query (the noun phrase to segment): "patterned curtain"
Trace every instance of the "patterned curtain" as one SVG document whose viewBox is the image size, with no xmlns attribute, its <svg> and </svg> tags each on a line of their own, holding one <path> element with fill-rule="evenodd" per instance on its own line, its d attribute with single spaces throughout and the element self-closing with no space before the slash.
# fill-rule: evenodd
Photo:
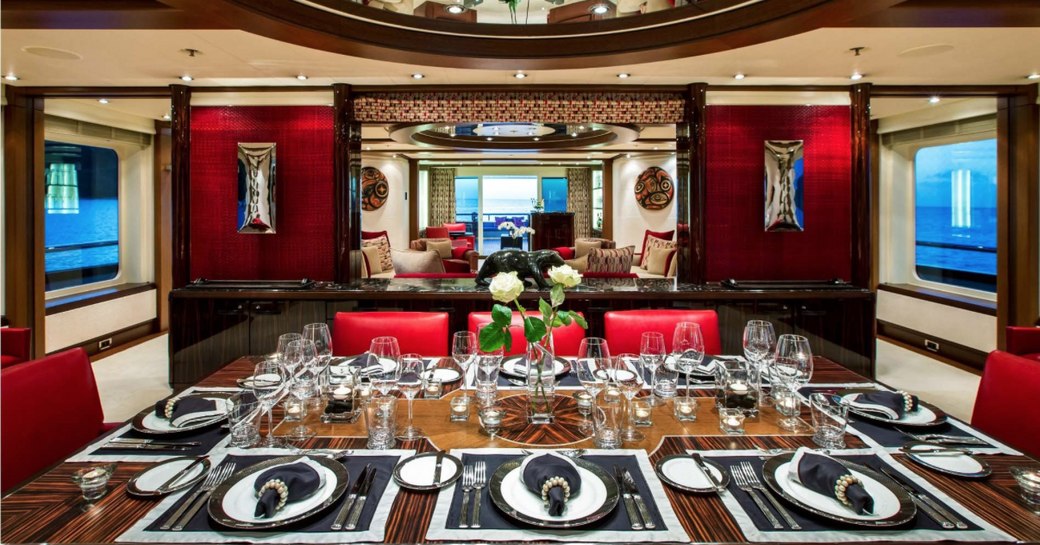
<svg viewBox="0 0 1040 545">
<path fill-rule="evenodd" d="M 566 176 L 568 184 L 567 210 L 574 213 L 574 234 L 575 238 L 591 237 L 591 212 L 592 202 L 591 198 L 592 186 L 592 172 L 590 168 L 566 168 Z"/>
<path fill-rule="evenodd" d="M 456 212 L 455 183 L 456 168 L 430 168 L 429 173 L 429 207 L 428 226 L 439 226 L 445 223 L 455 222 Z"/>
</svg>

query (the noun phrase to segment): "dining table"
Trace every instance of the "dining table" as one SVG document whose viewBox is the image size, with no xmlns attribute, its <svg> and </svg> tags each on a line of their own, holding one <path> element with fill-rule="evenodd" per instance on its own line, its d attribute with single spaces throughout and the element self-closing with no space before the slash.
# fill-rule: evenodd
<svg viewBox="0 0 1040 545">
<path fill-rule="evenodd" d="M 493 437 L 483 432 L 475 414 L 463 423 L 449 420 L 450 401 L 461 395 L 458 382 L 446 384 L 442 396 L 428 400 L 421 395 L 414 400 L 414 424 L 424 432 L 419 440 L 399 440 L 389 453 L 401 460 L 417 454 L 447 452 L 464 459 L 506 459 L 519 453 L 576 451 L 606 457 L 632 456 L 644 498 L 655 505 L 660 529 L 654 532 L 584 529 L 550 530 L 522 527 L 511 530 L 488 498 L 489 529 L 462 530 L 444 519 L 456 513 L 461 480 L 441 490 L 415 490 L 394 486 L 387 476 L 386 490 L 393 490 L 392 501 L 380 502 L 371 515 L 367 533 L 327 532 L 294 535 L 295 529 L 260 532 L 208 532 L 174 534 L 154 531 L 162 511 L 174 505 L 176 493 L 163 500 L 135 497 L 126 492 L 130 480 L 162 459 L 128 452 L 107 457 L 100 449 L 112 436 L 127 432 L 128 426 L 114 430 L 2 498 L 0 502 L 0 536 L 4 543 L 226 542 L 405 543 L 530 541 L 747 543 L 752 542 L 826 542 L 850 540 L 872 542 L 962 541 L 967 542 L 1040 542 L 1040 513 L 1022 500 L 1010 467 L 1040 467 L 1037 461 L 951 417 L 951 430 L 981 438 L 987 443 L 973 452 L 993 470 L 985 479 L 966 479 L 914 465 L 899 447 L 911 438 L 851 420 L 845 440 L 850 457 L 880 460 L 941 502 L 972 527 L 961 532 L 913 526 L 887 531 L 818 523 L 809 514 L 787 506 L 808 529 L 773 532 L 761 518 L 753 515 L 743 491 L 734 484 L 721 493 L 691 493 L 661 483 L 651 468 L 667 457 L 697 453 L 722 464 L 746 461 L 759 467 L 772 456 L 789 453 L 801 447 L 814 448 L 808 406 L 803 406 L 800 417 L 805 425 L 791 431 L 782 428 L 775 408 L 763 406 L 757 417 L 746 420 L 744 434 L 734 435 L 721 432 L 712 384 L 696 384 L 692 395 L 697 398 L 696 421 L 680 421 L 673 416 L 671 402 L 653 407 L 653 426 L 638 428 L 644 438 L 623 444 L 617 452 L 597 449 L 588 434 L 571 389 L 561 387 L 556 391 L 553 423 L 529 424 L 524 413 L 527 400 L 524 388 L 499 387 L 497 404 L 507 412 L 500 432 Z M 352 422 L 326 422 L 313 413 L 304 422 L 316 432 L 293 453 L 350 451 L 347 455 L 378 455 L 380 451 L 368 451 L 364 417 Z M 802 394 L 879 387 L 877 383 L 825 358 L 815 357 L 813 374 Z M 201 381 L 188 391 L 235 392 L 239 379 L 250 376 L 261 356 L 242 356 Z M 86 502 L 72 474 L 107 459 L 116 463 L 106 494 L 99 500 Z M 234 456 L 247 459 L 251 449 L 226 452 L 226 441 L 202 446 L 215 459 Z M 281 422 L 282 410 L 275 408 L 275 435 L 284 434 L 292 424 Z M 452 358 L 429 358 L 430 366 L 455 368 Z M 624 520 L 625 504 L 619 500 L 612 517 Z M 398 424 L 403 423 L 405 400 L 400 400 Z M 335 506 L 325 516 L 334 517 Z"/>
</svg>

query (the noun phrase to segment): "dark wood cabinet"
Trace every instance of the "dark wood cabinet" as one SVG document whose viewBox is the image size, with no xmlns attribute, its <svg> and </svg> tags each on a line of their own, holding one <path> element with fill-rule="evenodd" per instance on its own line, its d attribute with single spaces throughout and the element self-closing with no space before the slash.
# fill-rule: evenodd
<svg viewBox="0 0 1040 545">
<path fill-rule="evenodd" d="M 550 213 L 531 213 L 531 226 L 536 232 L 530 236 L 530 246 L 531 250 L 549 249 L 559 247 L 569 247 L 574 245 L 574 212 L 554 212 Z"/>
</svg>

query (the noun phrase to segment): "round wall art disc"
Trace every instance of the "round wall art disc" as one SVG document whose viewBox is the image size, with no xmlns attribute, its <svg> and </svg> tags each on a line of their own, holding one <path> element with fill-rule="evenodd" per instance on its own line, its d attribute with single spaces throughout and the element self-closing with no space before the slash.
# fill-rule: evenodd
<svg viewBox="0 0 1040 545">
<path fill-rule="evenodd" d="M 388 180 L 382 172 L 374 167 L 362 167 L 361 174 L 362 208 L 365 211 L 373 211 L 382 207 L 385 203 L 389 193 L 389 187 Z"/>
<path fill-rule="evenodd" d="M 638 176 L 634 190 L 636 199 L 640 206 L 648 210 L 661 210 L 668 206 L 674 197 L 674 184 L 672 179 L 666 171 L 658 167 L 649 167 Z"/>
</svg>

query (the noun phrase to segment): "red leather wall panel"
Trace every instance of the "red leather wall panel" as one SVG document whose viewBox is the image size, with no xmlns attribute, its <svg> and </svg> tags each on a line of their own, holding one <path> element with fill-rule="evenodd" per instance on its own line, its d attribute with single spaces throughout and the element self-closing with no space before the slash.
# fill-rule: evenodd
<svg viewBox="0 0 1040 545">
<path fill-rule="evenodd" d="M 708 173 L 706 207 L 706 237 L 707 279 L 716 281 L 728 278 L 776 280 L 851 278 L 851 162 L 850 108 L 845 106 L 711 106 L 707 110 Z M 764 140 L 804 140 L 804 232 L 768 233 L 764 231 Z"/>
<path fill-rule="evenodd" d="M 333 116 L 331 108 L 316 106 L 295 107 L 193 107 L 191 114 L 191 276 L 213 279 L 333 279 Z M 236 215 L 237 187 L 237 146 L 239 142 L 276 142 L 276 235 L 237 234 Z"/>
</svg>

